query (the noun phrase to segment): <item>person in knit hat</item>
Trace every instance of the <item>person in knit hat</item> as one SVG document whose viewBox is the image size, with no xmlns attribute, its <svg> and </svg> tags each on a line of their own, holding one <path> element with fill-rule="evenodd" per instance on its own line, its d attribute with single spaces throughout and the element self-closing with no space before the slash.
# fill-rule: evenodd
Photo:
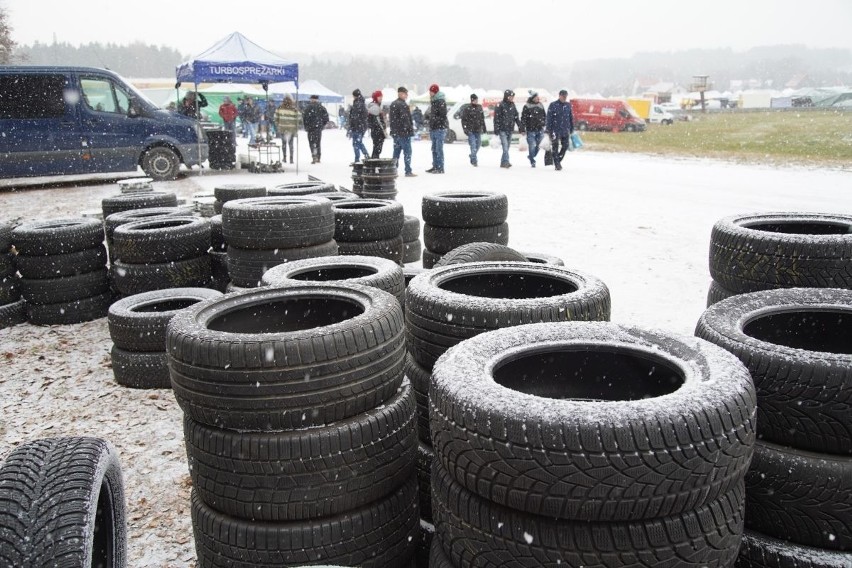
<svg viewBox="0 0 852 568">
<path fill-rule="evenodd" d="M 432 84 L 429 88 L 430 97 L 429 124 L 432 155 L 432 167 L 426 173 L 444 174 L 444 157 L 443 146 L 449 124 L 447 117 L 447 108 L 444 93 L 440 92 L 440 87 L 436 84 Z"/>
<path fill-rule="evenodd" d="M 368 126 L 368 115 L 365 100 L 359 89 L 355 89 L 352 94 L 353 100 L 349 116 L 349 130 L 355 155 L 354 161 L 357 163 L 361 160 L 361 152 L 366 159 L 369 154 L 363 142 L 363 138 Z"/>
<path fill-rule="evenodd" d="M 529 150 L 528 157 L 532 168 L 536 167 L 536 163 L 535 159 L 539 150 L 539 146 L 543 140 L 546 121 L 546 110 L 540 100 L 538 93 L 533 91 L 529 91 L 529 96 L 523 108 L 521 115 L 522 132 L 526 132 L 527 141 Z"/>
<path fill-rule="evenodd" d="M 371 158 L 375 159 L 380 158 L 384 141 L 386 137 L 386 122 L 384 114 L 382 110 L 382 91 L 378 90 L 372 93 L 371 100 L 367 106 L 369 127 L 373 144 L 373 148 Z"/>
</svg>

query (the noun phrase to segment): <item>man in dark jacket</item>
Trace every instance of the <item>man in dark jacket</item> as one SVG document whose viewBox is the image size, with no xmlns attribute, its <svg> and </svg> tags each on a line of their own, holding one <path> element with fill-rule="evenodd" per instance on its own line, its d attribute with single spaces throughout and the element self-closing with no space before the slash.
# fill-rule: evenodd
<svg viewBox="0 0 852 568">
<path fill-rule="evenodd" d="M 190 91 L 185 94 L 180 106 L 177 110 L 179 113 L 192 118 L 199 119 L 203 118 L 200 112 L 200 108 L 208 106 L 208 102 L 204 94 L 200 93 L 197 93 L 198 97 L 196 101 L 196 91 Z"/>
<path fill-rule="evenodd" d="M 390 105 L 389 114 L 389 122 L 390 134 L 394 141 L 393 159 L 397 165 L 400 154 L 404 155 L 405 177 L 416 177 L 411 168 L 411 138 L 414 132 L 411 113 L 407 103 L 408 92 L 406 88 L 402 86 L 398 88 L 398 98 Z"/>
<path fill-rule="evenodd" d="M 518 112 L 514 103 L 514 91 L 506 89 L 502 102 L 495 108 L 494 125 L 494 134 L 500 138 L 502 149 L 501 164 L 500 168 L 510 168 L 511 164 L 509 160 L 509 149 L 515 125 L 522 131 L 522 126 L 518 117 Z"/>
<path fill-rule="evenodd" d="M 470 103 L 462 106 L 460 110 L 460 119 L 464 133 L 468 136 L 468 140 L 470 148 L 470 163 L 474 166 L 478 166 L 478 162 L 477 155 L 482 142 L 482 134 L 487 131 L 485 120 L 483 107 L 478 102 L 478 98 L 476 94 L 470 94 Z"/>
<path fill-rule="evenodd" d="M 449 124 L 447 116 L 447 108 L 444 93 L 440 92 L 438 84 L 432 84 L 429 89 L 430 95 L 429 123 L 432 157 L 432 167 L 426 173 L 444 174 L 444 155 L 443 146 Z"/>
<path fill-rule="evenodd" d="M 544 132 L 546 123 L 546 112 L 536 92 L 530 91 L 530 96 L 523 108 L 521 115 L 521 123 L 526 133 L 529 150 L 528 157 L 532 167 L 536 166 L 535 159 L 538 153 L 540 144 L 544 136 Z"/>
<path fill-rule="evenodd" d="M 312 164 L 320 163 L 321 157 L 321 144 L 322 132 L 329 120 L 329 116 L 325 108 L 320 104 L 318 95 L 311 95 L 309 104 L 303 114 L 303 121 L 308 137 L 309 145 L 312 155 Z"/>
<path fill-rule="evenodd" d="M 552 141 L 552 152 L 555 169 L 558 171 L 562 169 L 561 162 L 565 154 L 569 147 L 571 135 L 574 131 L 573 116 L 571 104 L 567 99 L 567 90 L 560 90 L 558 100 L 551 103 L 548 108 L 546 115 L 546 129 Z"/>
<path fill-rule="evenodd" d="M 359 162 L 361 158 L 362 151 L 366 158 L 369 154 L 363 142 L 363 137 L 368 127 L 368 114 L 364 97 L 359 89 L 355 89 L 352 94 L 353 100 L 349 115 L 349 129 L 355 156 L 354 161 Z"/>
</svg>

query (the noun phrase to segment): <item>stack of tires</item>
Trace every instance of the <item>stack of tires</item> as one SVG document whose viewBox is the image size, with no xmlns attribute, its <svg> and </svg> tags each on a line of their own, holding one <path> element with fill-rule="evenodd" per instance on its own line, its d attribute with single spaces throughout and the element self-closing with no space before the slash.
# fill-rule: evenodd
<svg viewBox="0 0 852 568">
<path fill-rule="evenodd" d="M 708 306 L 733 295 L 762 290 L 799 287 L 814 288 L 837 288 L 852 289 L 852 215 L 808 213 L 759 213 L 722 218 L 714 226 L 711 234 L 710 251 L 710 272 L 712 280 L 707 299 Z"/>
<path fill-rule="evenodd" d="M 529 324 L 482 334 L 451 348 L 434 366 L 430 393 L 432 438 L 436 458 L 432 470 L 432 498 L 436 532 L 430 565 L 446 567 L 627 566 L 730 567 L 735 562 L 743 531 L 744 481 L 755 439 L 755 394 L 747 369 L 729 353 L 703 340 L 599 322 Z"/>
<path fill-rule="evenodd" d="M 108 273 L 103 228 L 101 222 L 92 218 L 72 218 L 26 223 L 19 225 L 12 230 L 11 239 L 16 250 L 15 265 L 21 277 L 18 281 L 20 293 L 26 301 L 27 320 L 32 323 L 42 325 L 78 323 L 104 317 L 113 299 Z"/>
<path fill-rule="evenodd" d="M 405 215 L 403 227 L 401 235 L 403 239 L 403 263 L 406 264 L 420 261 L 422 252 L 422 243 L 420 239 L 420 221 L 416 216 Z"/>
<path fill-rule="evenodd" d="M 372 199 L 394 200 L 397 194 L 396 184 L 397 170 L 395 163 L 393 159 L 375 159 L 369 158 L 364 160 L 360 175 L 362 182 L 361 197 Z"/>
<path fill-rule="evenodd" d="M 352 170 L 352 174 L 351 178 L 353 182 L 352 189 L 353 193 L 359 197 L 363 197 L 364 184 L 364 180 L 363 176 L 364 164 L 363 162 L 356 162 L 351 164 Z"/>
<path fill-rule="evenodd" d="M 207 254 L 211 241 L 210 222 L 204 218 L 184 216 L 169 217 L 155 217 L 123 224 L 116 227 L 113 233 L 113 252 L 115 257 L 110 267 L 113 286 L 120 295 L 129 296 L 155 290 L 190 287 L 209 287 L 211 283 L 211 271 L 210 260 Z"/>
<path fill-rule="evenodd" d="M 236 568 L 314 564 L 409 568 L 418 542 L 417 482 L 414 473 L 416 441 L 413 392 L 403 375 L 404 345 L 402 313 L 397 299 L 382 290 L 355 284 L 297 283 L 292 285 L 240 291 L 200 303 L 177 314 L 168 325 L 167 346 L 174 395 L 185 413 L 184 432 L 193 485 L 191 509 L 199 568 L 227 565 Z"/>
<path fill-rule="evenodd" d="M 418 471 L 421 481 L 421 511 L 425 521 L 432 521 L 430 498 L 430 471 L 433 458 L 429 422 L 429 405 L 431 374 L 436 361 L 451 347 L 487 331 L 534 322 L 551 321 L 608 320 L 610 316 L 610 294 L 604 283 L 595 277 L 563 268 L 522 263 L 479 262 L 446 266 L 425 271 L 411 279 L 406 291 L 406 330 L 408 355 L 406 361 L 406 373 L 414 388 L 418 411 L 417 422 L 420 441 Z"/>
<path fill-rule="evenodd" d="M 207 253 L 210 260 L 211 268 L 211 288 L 221 292 L 225 292 L 230 281 L 227 262 L 227 246 L 224 239 L 222 227 L 222 215 L 218 214 L 210 218 L 211 234 L 211 246 Z"/>
<path fill-rule="evenodd" d="M 338 246 L 334 239 L 335 226 L 331 200 L 305 195 L 300 196 L 255 198 L 230 201 L 224 205 L 222 215 L 222 235 L 227 248 L 227 264 L 229 276 L 232 285 L 243 288 L 258 287 L 264 273 L 273 267 L 289 261 L 337 255 Z"/>
<path fill-rule="evenodd" d="M 252 184 L 225 184 L 214 187 L 214 200 L 213 205 L 215 214 L 221 214 L 224 203 L 232 200 L 239 199 L 262 197 L 267 197 L 267 192 L 266 187 L 262 185 Z"/>
<path fill-rule="evenodd" d="M 12 240 L 11 235 L 13 224 L 0 221 L 0 329 L 2 329 L 26 322 L 26 315 L 25 302 L 21 299 L 17 284 L 18 280 L 13 260 L 14 256 L 10 251 Z"/>
<path fill-rule="evenodd" d="M 174 207 L 157 207 L 138 209 L 132 209 L 111 214 L 103 220 L 107 249 L 110 259 L 115 259 L 112 243 L 112 236 L 117 226 L 136 221 L 162 217 L 189 216 L 193 216 L 193 208 L 184 206 L 176 206 Z"/>
<path fill-rule="evenodd" d="M 142 209 L 160 207 L 174 207 L 178 206 L 176 194 L 168 192 L 142 191 L 140 192 L 133 192 L 105 198 L 101 202 L 103 217 L 104 220 L 110 215 L 120 212 L 135 209 Z"/>
<path fill-rule="evenodd" d="M 422 198 L 423 242 L 426 248 L 423 252 L 423 266 L 431 269 L 443 255 L 462 245 L 478 242 L 496 243 L 502 245 L 508 245 L 508 200 L 505 194 L 496 192 L 440 192 L 426 195 Z"/>
<path fill-rule="evenodd" d="M 746 482 L 746 537 L 737 567 L 785 567 L 792 566 L 827 567 L 852 566 L 852 346 L 852 290 L 800 288 L 771 290 L 738 295 L 718 302 L 706 310 L 698 322 L 696 334 L 735 354 L 748 368 L 756 385 L 758 440 Z"/>
<path fill-rule="evenodd" d="M 110 306 L 107 317 L 109 331 L 113 344 L 111 351 L 112 368 L 116 382 L 122 386 L 144 389 L 171 388 L 166 351 L 166 329 L 169 321 L 179 311 L 206 299 L 221 296 L 220 292 L 204 288 L 175 288 L 137 294 L 117 301 Z"/>
<path fill-rule="evenodd" d="M 404 259 L 404 242 L 402 234 L 405 218 L 403 206 L 394 200 L 364 199 L 344 200 L 333 203 L 335 227 L 334 237 L 338 244 L 340 255 L 375 256 L 388 259 L 401 265 Z"/>
</svg>

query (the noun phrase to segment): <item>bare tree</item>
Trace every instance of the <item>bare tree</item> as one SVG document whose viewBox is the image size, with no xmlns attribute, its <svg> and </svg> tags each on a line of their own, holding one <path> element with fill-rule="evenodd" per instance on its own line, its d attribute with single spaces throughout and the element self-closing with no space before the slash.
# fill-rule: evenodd
<svg viewBox="0 0 852 568">
<path fill-rule="evenodd" d="M 9 20 L 8 15 L 4 7 L 0 4 L 0 64 L 7 64 L 12 61 L 13 51 L 16 45 L 11 36 L 12 29 L 8 22 Z"/>
</svg>

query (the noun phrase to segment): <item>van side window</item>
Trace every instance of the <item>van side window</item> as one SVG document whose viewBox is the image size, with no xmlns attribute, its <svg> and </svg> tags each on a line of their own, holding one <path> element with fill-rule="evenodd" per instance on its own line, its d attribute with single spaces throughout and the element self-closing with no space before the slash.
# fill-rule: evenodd
<svg viewBox="0 0 852 568">
<path fill-rule="evenodd" d="M 124 91 L 118 88 L 109 80 L 100 78 L 81 78 L 81 86 L 83 94 L 83 100 L 91 109 L 96 111 L 122 114 L 126 113 L 129 106 L 129 97 Z"/>
<path fill-rule="evenodd" d="M 16 118 L 20 119 L 63 118 L 66 113 L 66 106 L 62 95 L 67 83 L 65 75 L 5 75 L 0 75 L 0 119 Z"/>
</svg>

